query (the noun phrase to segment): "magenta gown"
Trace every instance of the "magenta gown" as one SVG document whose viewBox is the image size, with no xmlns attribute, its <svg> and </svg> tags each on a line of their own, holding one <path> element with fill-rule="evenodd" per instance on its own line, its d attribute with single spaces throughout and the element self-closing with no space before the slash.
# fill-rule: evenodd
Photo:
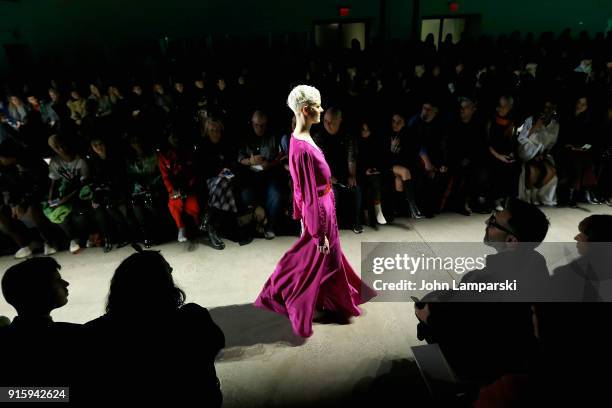
<svg viewBox="0 0 612 408">
<path fill-rule="evenodd" d="M 375 291 L 363 284 L 359 276 L 355 273 L 341 249 L 335 212 L 335 202 L 330 180 L 332 175 L 322 152 L 308 142 L 291 137 L 289 153 L 289 167 L 293 182 L 294 206 L 294 219 L 302 219 L 304 230 L 301 236 L 282 257 L 255 302 L 255 306 L 267 309 L 289 317 L 294 332 L 301 337 L 310 337 L 312 333 L 312 321 L 316 306 L 338 312 L 348 317 L 361 315 L 361 311 L 358 305 L 366 302 L 376 295 Z M 321 235 L 327 236 L 330 244 L 330 254 L 320 253 L 317 247 Z"/>
</svg>

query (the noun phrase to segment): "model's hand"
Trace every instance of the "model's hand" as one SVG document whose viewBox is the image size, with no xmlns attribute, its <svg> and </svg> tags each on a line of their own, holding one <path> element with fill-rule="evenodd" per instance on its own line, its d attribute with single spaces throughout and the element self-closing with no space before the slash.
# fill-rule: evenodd
<svg viewBox="0 0 612 408">
<path fill-rule="evenodd" d="M 325 235 L 319 242 L 318 248 L 319 252 L 325 254 L 329 254 L 330 251 L 328 238 Z"/>
</svg>

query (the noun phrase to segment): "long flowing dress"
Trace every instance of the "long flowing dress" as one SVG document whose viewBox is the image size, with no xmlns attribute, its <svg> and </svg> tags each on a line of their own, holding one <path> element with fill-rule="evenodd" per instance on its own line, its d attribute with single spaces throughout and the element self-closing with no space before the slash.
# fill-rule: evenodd
<svg viewBox="0 0 612 408">
<path fill-rule="evenodd" d="M 360 315 L 361 311 L 358 305 L 366 302 L 376 296 L 376 292 L 364 284 L 352 268 L 341 249 L 335 210 L 335 201 L 331 184 L 331 172 L 322 152 L 316 147 L 305 141 L 292 137 L 290 142 L 289 167 L 293 182 L 294 206 L 294 219 L 302 219 L 303 229 L 302 235 L 284 255 L 278 263 L 273 273 L 265 284 L 259 296 L 255 302 L 255 306 L 289 316 L 295 334 L 309 338 L 312 334 L 312 320 L 316 308 L 322 308 L 340 313 L 347 317 Z M 321 235 L 328 236 L 330 250 L 328 254 L 321 253 L 317 247 Z"/>
</svg>

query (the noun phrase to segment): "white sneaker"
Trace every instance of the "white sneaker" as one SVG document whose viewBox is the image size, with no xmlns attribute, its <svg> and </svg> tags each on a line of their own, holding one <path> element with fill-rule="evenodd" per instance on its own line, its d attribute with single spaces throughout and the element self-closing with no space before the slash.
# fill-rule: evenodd
<svg viewBox="0 0 612 408">
<path fill-rule="evenodd" d="M 32 252 L 28 245 L 24 247 L 20 248 L 15 254 L 14 257 L 17 259 L 21 259 L 26 258 L 32 256 Z"/>
<path fill-rule="evenodd" d="M 47 243 L 44 243 L 44 255 L 47 256 L 57 253 L 57 249 Z"/>
<path fill-rule="evenodd" d="M 178 242 L 180 242 L 182 243 L 187 241 L 187 237 L 185 235 L 185 228 L 180 228 L 178 231 Z"/>
<path fill-rule="evenodd" d="M 503 200 L 499 199 L 497 200 L 495 200 L 495 210 L 499 212 L 500 212 L 504 210 L 503 204 Z"/>
<path fill-rule="evenodd" d="M 376 204 L 374 208 L 375 208 L 376 219 L 378 224 L 385 225 L 387 222 L 383 214 L 382 209 L 380 204 Z"/>
<path fill-rule="evenodd" d="M 78 252 L 81 248 L 79 243 L 78 240 L 71 240 L 69 248 L 70 252 L 74 254 Z"/>
</svg>

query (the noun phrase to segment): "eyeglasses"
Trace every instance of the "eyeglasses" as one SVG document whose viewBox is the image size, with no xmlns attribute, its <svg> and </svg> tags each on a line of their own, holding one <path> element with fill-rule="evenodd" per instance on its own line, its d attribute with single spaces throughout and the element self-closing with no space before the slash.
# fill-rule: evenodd
<svg viewBox="0 0 612 408">
<path fill-rule="evenodd" d="M 497 212 L 494 211 L 491 215 L 487 220 L 486 222 L 487 226 L 491 226 L 512 235 L 516 235 L 514 232 L 507 228 L 499 224 L 496 220 L 496 216 Z"/>
</svg>

